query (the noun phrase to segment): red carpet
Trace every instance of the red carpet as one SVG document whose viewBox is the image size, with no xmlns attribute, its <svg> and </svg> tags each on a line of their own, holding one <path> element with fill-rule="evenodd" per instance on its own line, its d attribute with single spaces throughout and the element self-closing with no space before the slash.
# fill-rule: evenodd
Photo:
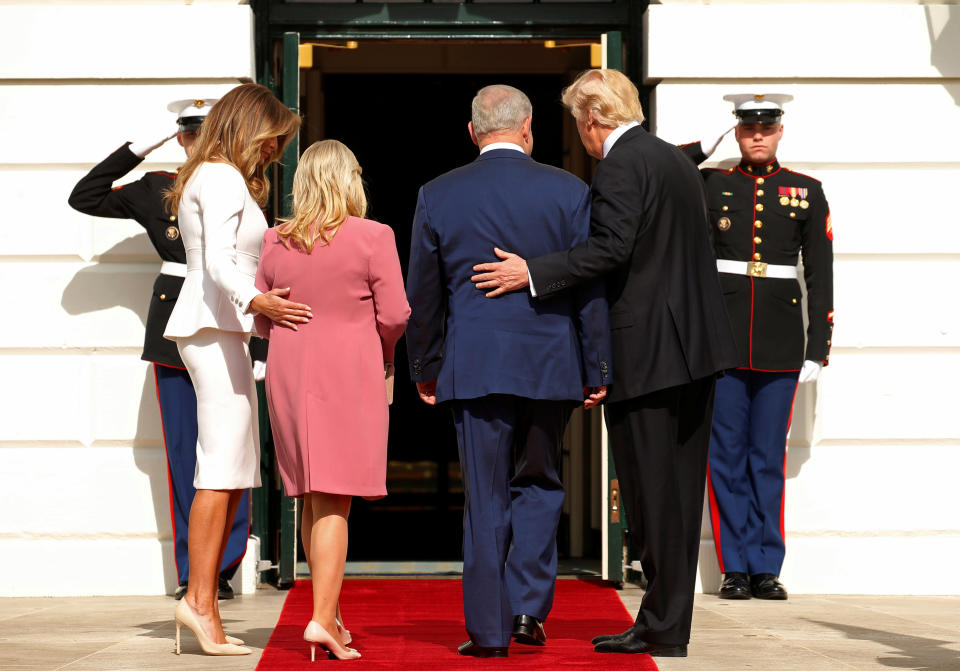
<svg viewBox="0 0 960 671">
<path fill-rule="evenodd" d="M 352 646 L 363 654 L 362 660 L 347 662 L 349 668 L 386 670 L 399 669 L 419 671 L 427 669 L 472 670 L 493 668 L 532 671 L 561 668 L 658 670 L 655 662 L 647 655 L 599 654 L 594 652 L 589 640 L 597 634 L 620 632 L 629 627 L 633 620 L 621 603 L 615 590 L 598 581 L 568 579 L 558 580 L 553 609 L 545 625 L 548 640 L 546 648 L 512 644 L 508 659 L 477 659 L 458 656 L 455 648 L 467 638 L 464 630 L 460 581 L 439 579 L 371 580 L 345 580 L 342 591 L 341 606 L 345 623 L 353 636 Z M 318 652 L 317 662 L 311 666 L 308 647 L 301 637 L 312 611 L 310 582 L 298 582 L 288 595 L 279 620 L 256 671 L 268 671 L 324 668 L 327 658 Z"/>
</svg>

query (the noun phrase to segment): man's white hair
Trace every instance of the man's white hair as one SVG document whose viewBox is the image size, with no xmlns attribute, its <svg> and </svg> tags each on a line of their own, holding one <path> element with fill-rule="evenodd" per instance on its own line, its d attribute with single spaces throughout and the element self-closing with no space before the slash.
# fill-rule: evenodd
<svg viewBox="0 0 960 671">
<path fill-rule="evenodd" d="M 532 106 L 527 96 L 521 91 L 511 86 L 498 84 L 485 87 L 479 90 L 472 102 L 472 121 L 474 132 L 477 136 L 483 136 L 494 132 L 510 130 L 514 131 L 519 130 L 524 120 L 532 115 Z"/>
</svg>

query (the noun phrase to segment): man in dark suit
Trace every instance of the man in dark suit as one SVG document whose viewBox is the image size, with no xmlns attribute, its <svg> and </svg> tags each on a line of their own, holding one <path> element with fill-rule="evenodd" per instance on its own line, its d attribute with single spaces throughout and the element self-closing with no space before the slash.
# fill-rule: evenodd
<svg viewBox="0 0 960 671">
<path fill-rule="evenodd" d="M 470 639 L 458 648 L 460 655 L 506 657 L 511 635 L 519 642 L 543 645 L 546 639 L 542 624 L 552 605 L 557 563 L 555 538 L 564 496 L 559 470 L 562 436 L 573 407 L 582 400 L 590 408 L 603 398 L 611 374 L 608 311 L 601 283 L 584 283 L 577 291 L 541 301 L 516 293 L 500 301 L 488 301 L 474 289 L 469 277 L 476 257 L 488 254 L 496 240 L 531 257 L 567 249 L 586 239 L 589 227 L 589 189 L 570 173 L 532 161 L 532 108 L 525 94 L 511 87 L 496 85 L 483 88 L 474 99 L 469 132 L 482 151 L 477 161 L 440 176 L 420 189 L 413 231 L 406 291 L 413 312 L 406 333 L 411 375 L 426 403 L 449 401 L 456 426 L 465 491 L 463 596 L 466 626 Z"/>
<path fill-rule="evenodd" d="M 175 136 L 189 157 L 201 125 L 216 99 L 190 99 L 171 102 L 167 110 L 177 113 L 177 132 L 153 140 L 124 144 L 94 167 L 75 186 L 67 202 L 76 210 L 95 217 L 132 219 L 144 228 L 163 264 L 153 286 L 146 323 L 142 359 L 153 363 L 168 469 L 174 552 L 178 583 L 174 596 L 179 600 L 186 593 L 189 574 L 187 535 L 189 513 L 195 493 L 193 485 L 196 466 L 197 426 L 196 393 L 174 342 L 163 338 L 163 332 L 180 292 L 186 272 L 185 253 L 176 215 L 168 212 L 163 202 L 164 191 L 172 187 L 177 174 L 164 171 L 147 172 L 140 179 L 118 186 L 112 185 L 138 167 L 148 154 Z M 236 573 L 246 550 L 250 527 L 249 495 L 246 491 L 238 510 L 222 562 L 218 590 L 219 599 L 231 599 L 235 594 L 229 582 Z"/>
<path fill-rule="evenodd" d="M 643 118 L 636 87 L 621 73 L 611 70 L 587 71 L 563 93 L 563 101 L 575 118 L 584 148 L 599 162 L 592 187 L 591 231 L 586 242 L 572 249 L 523 261 L 523 255 L 501 252 L 502 263 L 476 265 L 473 280 L 492 297 L 528 285 L 541 300 L 550 300 L 558 292 L 602 276 L 607 282 L 615 371 L 605 415 L 629 527 L 633 533 L 648 586 L 634 626 L 619 635 L 595 637 L 597 652 L 634 652 L 665 656 L 686 656 L 692 614 L 707 459 L 716 375 L 737 362 L 737 352 L 720 292 L 707 225 L 707 212 L 702 181 L 695 167 L 679 149 L 652 136 L 639 125 Z"/>
</svg>

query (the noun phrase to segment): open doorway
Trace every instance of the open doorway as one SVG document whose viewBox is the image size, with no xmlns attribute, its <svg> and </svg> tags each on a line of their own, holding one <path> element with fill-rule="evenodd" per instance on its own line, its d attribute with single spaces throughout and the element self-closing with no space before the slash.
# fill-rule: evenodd
<svg viewBox="0 0 960 671">
<path fill-rule="evenodd" d="M 589 182 L 593 165 L 582 149 L 572 120 L 559 103 L 561 90 L 579 72 L 590 67 L 590 47 L 546 48 L 543 41 L 384 40 L 362 42 L 353 50 L 313 47 L 311 67 L 301 69 L 302 150 L 318 139 L 337 138 L 353 150 L 362 166 L 369 197 L 369 217 L 393 227 L 405 276 L 412 222 L 419 186 L 447 171 L 475 160 L 477 152 L 467 133 L 471 100 L 479 88 L 496 82 L 518 87 L 530 97 L 534 110 L 534 159 L 568 170 Z M 387 499 L 371 502 L 356 499 L 351 515 L 350 559 L 354 561 L 427 560 L 460 560 L 463 500 L 455 434 L 449 408 L 422 405 L 408 376 L 404 340 L 398 344 L 395 402 L 391 409 Z M 565 445 L 564 478 L 568 496 L 558 538 L 561 557 L 600 557 L 599 447 L 591 444 L 597 419 L 574 419 Z"/>
</svg>

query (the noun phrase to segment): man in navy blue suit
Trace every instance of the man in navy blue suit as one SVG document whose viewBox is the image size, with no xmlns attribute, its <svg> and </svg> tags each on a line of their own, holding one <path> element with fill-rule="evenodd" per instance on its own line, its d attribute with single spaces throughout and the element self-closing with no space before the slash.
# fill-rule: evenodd
<svg viewBox="0 0 960 671">
<path fill-rule="evenodd" d="M 454 414 L 465 490 L 463 595 L 466 626 L 470 639 L 458 648 L 459 654 L 482 657 L 506 657 L 510 639 L 541 646 L 546 640 L 542 625 L 552 606 L 557 561 L 556 536 L 564 495 L 559 471 L 562 435 L 573 408 L 582 401 L 588 409 L 601 401 L 611 378 L 609 317 L 602 283 L 589 283 L 551 299 L 538 301 L 525 294 L 512 294 L 499 301 L 487 301 L 470 280 L 476 258 L 489 255 L 496 242 L 529 257 L 565 250 L 586 240 L 589 230 L 590 193 L 584 182 L 559 169 L 532 160 L 532 106 L 521 90 L 496 84 L 480 90 L 474 100 L 468 130 L 481 155 L 474 162 L 440 176 L 420 189 L 414 223 L 406 291 L 413 312 L 406 333 L 411 375 L 423 400 L 429 404 L 448 401 Z"/>
</svg>

